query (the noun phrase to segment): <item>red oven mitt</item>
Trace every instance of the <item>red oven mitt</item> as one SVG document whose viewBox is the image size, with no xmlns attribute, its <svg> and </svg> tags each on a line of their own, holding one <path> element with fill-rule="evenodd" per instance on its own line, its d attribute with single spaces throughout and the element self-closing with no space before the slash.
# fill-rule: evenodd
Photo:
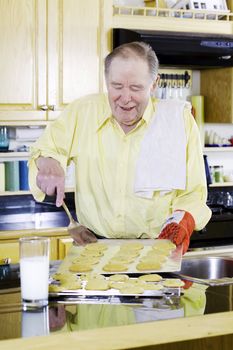
<svg viewBox="0 0 233 350">
<path fill-rule="evenodd" d="M 185 254 L 188 249 L 190 241 L 190 237 L 195 227 L 195 222 L 192 215 L 189 212 L 181 210 L 178 210 L 174 212 L 172 216 L 168 218 L 164 225 L 163 225 L 160 233 L 158 237 L 160 239 L 167 239 L 171 240 L 174 244 L 178 245 L 183 244 L 183 254 Z"/>
</svg>

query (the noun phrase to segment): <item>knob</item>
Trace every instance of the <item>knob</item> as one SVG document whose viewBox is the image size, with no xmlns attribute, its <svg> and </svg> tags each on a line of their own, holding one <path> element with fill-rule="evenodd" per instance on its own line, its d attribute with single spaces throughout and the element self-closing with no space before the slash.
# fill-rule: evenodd
<svg viewBox="0 0 233 350">
<path fill-rule="evenodd" d="M 55 105 L 49 105 L 48 108 L 49 110 L 54 111 L 55 111 Z"/>
<path fill-rule="evenodd" d="M 40 109 L 44 111 L 47 111 L 48 110 L 48 106 L 46 105 L 43 105 L 39 106 Z"/>
</svg>

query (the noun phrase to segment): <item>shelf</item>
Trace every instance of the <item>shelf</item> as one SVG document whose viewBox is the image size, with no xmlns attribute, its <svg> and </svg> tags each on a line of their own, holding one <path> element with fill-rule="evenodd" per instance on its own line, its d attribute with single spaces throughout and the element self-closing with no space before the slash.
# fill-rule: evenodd
<svg viewBox="0 0 233 350">
<path fill-rule="evenodd" d="M 221 183 L 214 183 L 209 185 L 209 187 L 233 187 L 233 182 L 225 182 Z"/>
<path fill-rule="evenodd" d="M 29 156 L 29 152 L 0 152 L 0 161 L 2 162 L 6 161 L 23 160 L 27 159 Z"/>
<path fill-rule="evenodd" d="M 233 22 L 232 21 L 233 13 L 215 10 L 191 10 L 177 9 L 153 7 L 143 7 L 121 6 L 114 5 L 113 8 L 113 28 L 138 29 L 159 30 L 189 32 L 200 32 L 200 27 L 202 28 L 202 32 L 208 33 L 225 34 L 232 34 L 233 29 L 232 26 Z"/>
<path fill-rule="evenodd" d="M 233 152 L 233 146 L 228 146 L 230 147 L 204 147 L 204 150 L 202 151 L 207 152 Z"/>
<path fill-rule="evenodd" d="M 25 120 L 19 121 L 1 120 L 0 122 L 0 126 L 7 126 L 11 127 L 16 126 L 45 126 L 52 122 L 50 121 L 41 121 Z"/>
<path fill-rule="evenodd" d="M 0 191 L 0 196 L 6 196 L 21 195 L 29 195 L 31 194 L 30 190 L 25 191 L 21 190 L 17 191 Z M 74 188 L 66 188 L 65 191 L 65 193 L 69 193 L 74 192 Z"/>
</svg>

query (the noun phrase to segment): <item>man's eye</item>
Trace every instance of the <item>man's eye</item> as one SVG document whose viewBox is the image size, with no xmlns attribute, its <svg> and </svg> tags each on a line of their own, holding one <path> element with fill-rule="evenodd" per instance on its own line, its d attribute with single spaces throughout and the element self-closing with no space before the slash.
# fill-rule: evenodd
<svg viewBox="0 0 233 350">
<path fill-rule="evenodd" d="M 131 90 L 135 92 L 140 91 L 142 89 L 139 87 L 131 87 Z"/>
</svg>

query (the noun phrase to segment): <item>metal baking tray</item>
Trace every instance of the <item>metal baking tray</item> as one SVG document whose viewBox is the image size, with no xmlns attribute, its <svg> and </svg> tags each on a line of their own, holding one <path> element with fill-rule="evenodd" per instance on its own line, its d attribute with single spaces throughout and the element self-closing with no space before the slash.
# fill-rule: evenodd
<svg viewBox="0 0 233 350">
<path fill-rule="evenodd" d="M 112 288 L 108 290 L 104 291 L 90 290 L 81 289 L 75 290 L 66 290 L 59 292 L 51 292 L 50 291 L 49 296 L 53 298 L 56 297 L 71 297 L 80 298 L 80 300 L 87 301 L 90 299 L 92 300 L 100 298 L 107 298 L 105 299 L 117 297 L 122 298 L 126 297 L 147 298 L 160 298 L 166 296 L 172 295 L 179 296 L 181 295 L 183 291 L 183 287 L 178 287 L 176 288 L 164 288 L 160 290 L 145 290 L 143 293 L 139 294 L 134 294 L 132 293 L 128 294 L 124 294 L 122 293 L 117 289 Z"/>
<path fill-rule="evenodd" d="M 158 240 L 150 239 L 136 239 L 132 240 L 128 239 L 102 239 L 98 242 L 108 245 L 108 249 L 104 252 L 104 256 L 101 258 L 99 263 L 93 266 L 93 270 L 90 272 L 101 274 L 108 275 L 120 273 L 133 274 L 143 274 L 157 272 L 155 273 L 166 272 L 180 271 L 182 258 L 182 245 L 176 247 L 176 249 L 172 251 L 170 255 L 167 259 L 162 265 L 160 269 L 154 270 L 145 270 L 141 271 L 137 270 L 136 266 L 142 256 L 146 255 L 146 254 Z M 144 248 L 140 251 L 140 255 L 130 264 L 128 264 L 128 269 L 123 272 L 115 271 L 107 272 L 103 270 L 103 266 L 111 259 L 120 248 L 123 243 L 129 243 L 131 242 L 139 242 L 143 244 Z M 58 272 L 67 272 L 74 259 L 80 255 L 85 248 L 84 246 L 72 246 L 68 252 L 67 256 L 65 257 L 58 270 Z M 84 271 L 83 274 L 87 274 Z"/>
</svg>

